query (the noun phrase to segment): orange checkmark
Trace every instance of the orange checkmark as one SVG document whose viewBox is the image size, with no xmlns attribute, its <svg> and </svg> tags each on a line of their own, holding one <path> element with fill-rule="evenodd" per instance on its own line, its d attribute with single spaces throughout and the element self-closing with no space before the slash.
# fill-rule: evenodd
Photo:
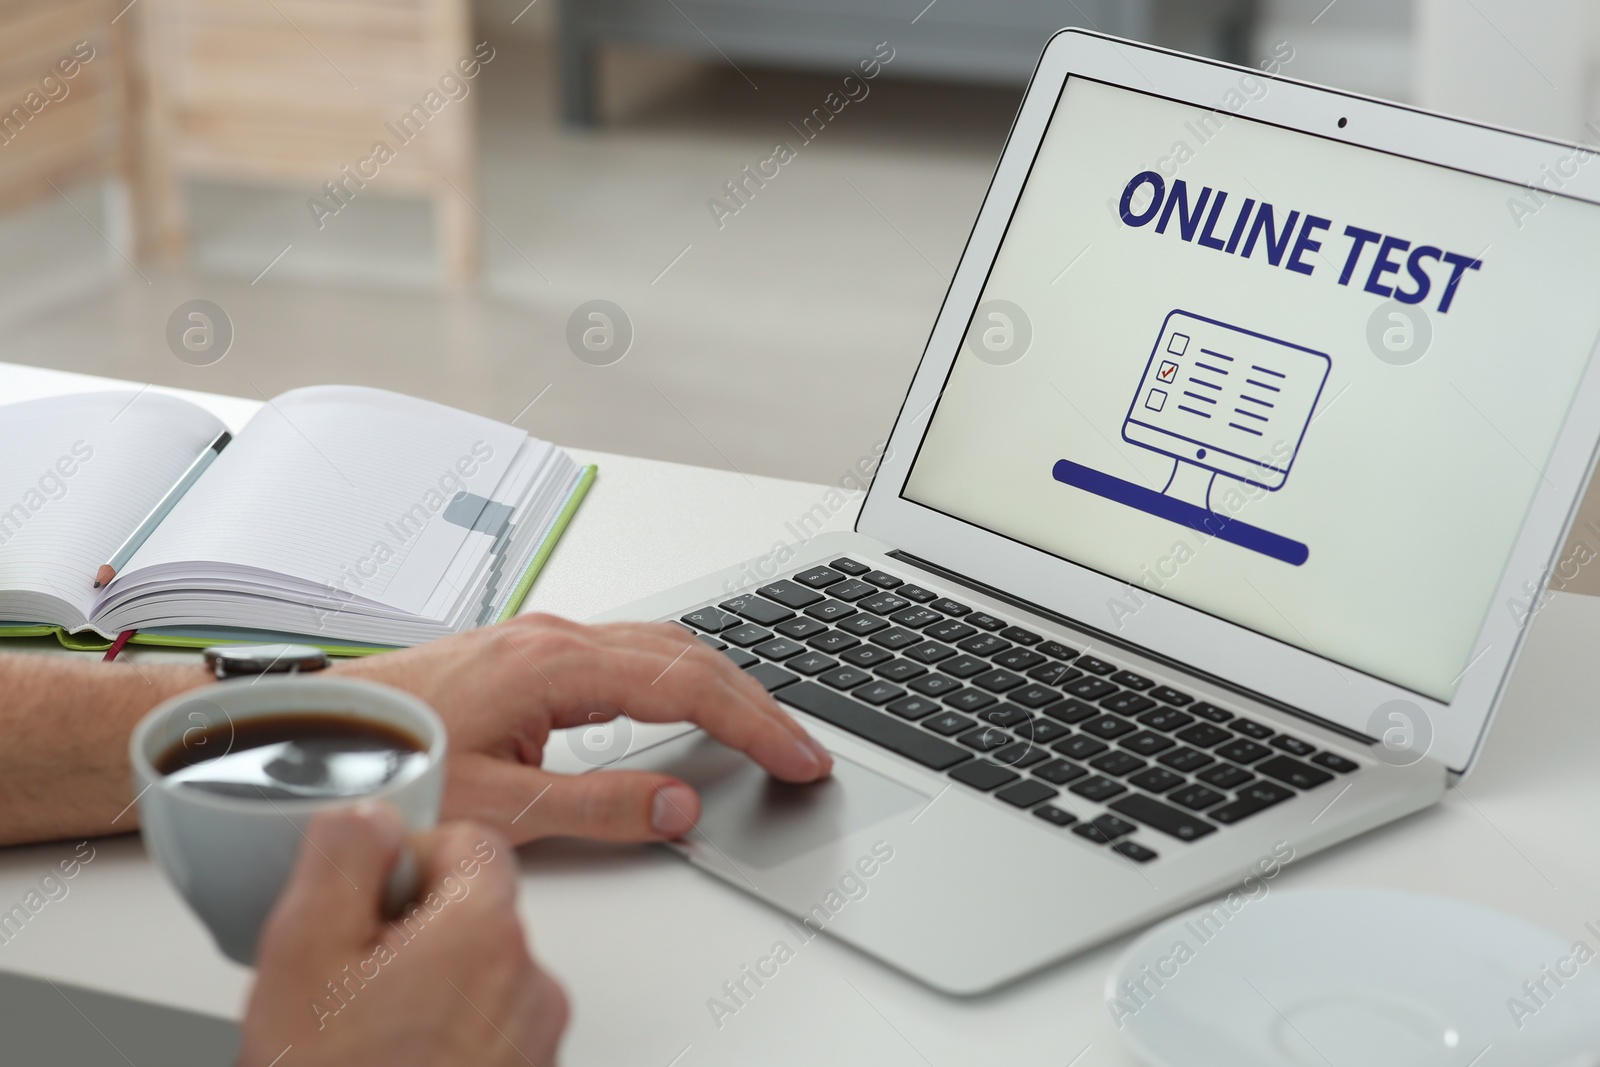
<svg viewBox="0 0 1600 1067">
<path fill-rule="evenodd" d="M 1172 382 L 1178 368 L 1176 363 L 1169 362 L 1163 362 L 1158 371 L 1158 378 L 1165 382 Z"/>
</svg>

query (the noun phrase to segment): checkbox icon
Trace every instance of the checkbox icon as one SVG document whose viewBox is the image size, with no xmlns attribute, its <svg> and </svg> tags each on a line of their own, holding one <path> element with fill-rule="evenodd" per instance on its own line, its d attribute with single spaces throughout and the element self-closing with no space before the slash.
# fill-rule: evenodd
<svg viewBox="0 0 1600 1067">
<path fill-rule="evenodd" d="M 1178 363 L 1171 361 L 1163 361 L 1157 371 L 1157 378 L 1162 382 L 1170 384 L 1175 382 L 1178 369 Z"/>
<path fill-rule="evenodd" d="M 1163 408 L 1168 395 L 1166 391 L 1159 389 L 1153 388 L 1150 389 L 1145 402 L 1145 407 L 1153 411 L 1160 412 Z"/>
<path fill-rule="evenodd" d="M 1167 348 L 1169 353 L 1181 356 L 1186 352 L 1187 345 L 1190 339 L 1189 335 L 1181 333 L 1175 332 L 1170 339 Z"/>
</svg>

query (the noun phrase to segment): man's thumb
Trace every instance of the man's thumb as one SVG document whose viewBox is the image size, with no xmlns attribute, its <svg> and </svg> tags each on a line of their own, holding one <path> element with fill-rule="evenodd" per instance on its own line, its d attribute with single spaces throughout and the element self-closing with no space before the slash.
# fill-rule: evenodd
<svg viewBox="0 0 1600 1067">
<path fill-rule="evenodd" d="M 363 945 L 373 939 L 383 918 L 385 888 L 405 841 L 405 828 L 400 816 L 386 804 L 367 802 L 351 807 L 318 813 L 307 827 L 296 864 L 268 923 L 273 935 L 296 939 L 305 935 L 323 943 Z"/>
</svg>

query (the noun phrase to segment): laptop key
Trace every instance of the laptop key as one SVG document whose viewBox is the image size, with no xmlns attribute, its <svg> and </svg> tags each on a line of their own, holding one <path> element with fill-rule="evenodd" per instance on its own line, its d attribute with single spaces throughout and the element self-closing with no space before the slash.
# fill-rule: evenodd
<svg viewBox="0 0 1600 1067">
<path fill-rule="evenodd" d="M 1158 758 L 1158 762 L 1182 773 L 1190 773 L 1215 762 L 1214 757 L 1190 748 L 1181 747 Z"/>
<path fill-rule="evenodd" d="M 703 607 L 690 612 L 681 617 L 681 621 L 699 630 L 709 633 L 717 633 L 739 624 L 740 620 L 737 616 L 713 607 Z"/>
<path fill-rule="evenodd" d="M 1244 718 L 1237 718 L 1229 723 L 1230 728 L 1237 732 L 1256 740 L 1263 740 L 1273 735 L 1273 730 L 1265 725 Z"/>
<path fill-rule="evenodd" d="M 1271 746 L 1303 758 L 1311 756 L 1317 751 L 1315 747 L 1303 740 L 1286 735 L 1279 735 L 1268 742 Z"/>
<path fill-rule="evenodd" d="M 720 607 L 752 622 L 769 626 L 794 616 L 794 611 L 782 605 L 753 594 L 745 594 L 720 603 Z"/>
<path fill-rule="evenodd" d="M 972 684 L 987 690 L 998 693 L 1007 691 L 1023 684 L 1026 680 L 1020 676 L 1008 671 L 1000 669 L 994 669 L 970 679 Z"/>
<path fill-rule="evenodd" d="M 1032 684 L 1011 691 L 1007 698 L 1026 707 L 1037 709 L 1060 699 L 1055 691 L 1042 685 Z"/>
<path fill-rule="evenodd" d="M 1064 684 L 1082 676 L 1082 672 L 1065 664 L 1056 662 L 1050 662 L 1027 672 L 1027 676 L 1031 679 L 1045 685 L 1059 685 Z"/>
<path fill-rule="evenodd" d="M 758 588 L 757 592 L 762 596 L 792 609 L 798 610 L 809 606 L 823 599 L 823 594 L 793 581 L 787 580 L 780 580 Z"/>
<path fill-rule="evenodd" d="M 1119 743 L 1122 747 L 1144 756 L 1153 756 L 1175 746 L 1175 742 L 1163 735 L 1146 730 L 1122 739 Z"/>
<path fill-rule="evenodd" d="M 1131 716 L 1144 711 L 1152 707 L 1155 703 L 1150 698 L 1136 693 L 1126 692 L 1121 692 L 1105 697 L 1099 701 L 1100 705 L 1108 710 Z"/>
<path fill-rule="evenodd" d="M 974 720 L 954 712 L 946 711 L 923 721 L 922 725 L 931 730 L 945 736 L 954 735 L 974 725 Z"/>
<path fill-rule="evenodd" d="M 807 644 L 819 651 L 837 653 L 855 647 L 861 643 L 859 638 L 834 630 L 819 635 L 807 640 Z"/>
<path fill-rule="evenodd" d="M 1139 828 L 1134 824 L 1107 813 L 1088 823 L 1084 823 L 1074 827 L 1073 832 L 1094 842 L 1104 844 L 1133 832 Z"/>
<path fill-rule="evenodd" d="M 1199 811 L 1215 805 L 1226 798 L 1224 794 L 1202 785 L 1194 784 L 1167 794 L 1169 800 L 1191 810 Z"/>
<path fill-rule="evenodd" d="M 835 622 L 856 614 L 858 609 L 848 603 L 835 599 L 826 599 L 807 608 L 804 613 L 813 619 L 828 622 Z"/>
<path fill-rule="evenodd" d="M 845 575 L 839 571 L 823 566 L 817 566 L 795 576 L 794 580 L 814 589 L 821 589 L 838 582 L 844 579 Z"/>
<path fill-rule="evenodd" d="M 787 661 L 784 668 L 809 677 L 830 670 L 839 665 L 837 660 L 817 652 L 813 651 Z"/>
<path fill-rule="evenodd" d="M 922 587 L 906 583 L 897 589 L 898 594 L 914 602 L 924 604 L 937 599 L 937 594 Z"/>
<path fill-rule="evenodd" d="M 1112 810 L 1185 842 L 1196 840 L 1215 831 L 1216 827 L 1185 811 L 1149 797 L 1138 794 L 1133 794 L 1107 804 Z"/>
<path fill-rule="evenodd" d="M 940 663 L 941 671 L 959 678 L 967 678 L 990 669 L 988 662 L 970 655 L 964 654 Z"/>
<path fill-rule="evenodd" d="M 1233 802 L 1211 811 L 1209 817 L 1220 823 L 1232 824 L 1296 795 L 1292 790 L 1279 786 L 1266 783 L 1258 783 L 1238 792 Z"/>
<path fill-rule="evenodd" d="M 1037 651 L 1056 659 L 1065 661 L 1074 659 L 1078 656 L 1078 651 L 1053 640 L 1047 640 L 1037 645 Z"/>
<path fill-rule="evenodd" d="M 1289 756 L 1275 756 L 1258 764 L 1253 768 L 1257 773 L 1277 780 L 1300 789 L 1313 789 L 1333 779 L 1334 775 L 1330 772 L 1318 769 Z"/>
<path fill-rule="evenodd" d="M 1118 692 L 1117 687 L 1104 679 L 1088 676 L 1074 681 L 1062 687 L 1065 692 L 1072 696 L 1091 701 L 1100 699 L 1110 694 Z"/>
<path fill-rule="evenodd" d="M 872 568 L 846 557 L 842 557 L 831 562 L 830 566 L 834 569 L 848 575 L 858 577 L 869 572 Z"/>
<path fill-rule="evenodd" d="M 1138 721 L 1144 725 L 1168 733 L 1194 722 L 1193 717 L 1185 713 L 1169 707 L 1159 707 L 1154 710 L 1139 716 Z"/>
<path fill-rule="evenodd" d="M 1200 748 L 1208 748 L 1232 739 L 1232 735 L 1227 731 L 1207 723 L 1198 723 L 1193 726 L 1183 730 L 1177 734 L 1178 739 Z"/>
<path fill-rule="evenodd" d="M 773 629 L 781 635 L 798 640 L 802 640 L 827 631 L 827 627 L 822 623 L 810 618 L 798 617 L 776 625 Z"/>
<path fill-rule="evenodd" d="M 1016 772 L 985 761 L 973 761 L 950 772 L 950 776 L 961 783 L 986 792 L 1015 781 L 1021 777 Z"/>
<path fill-rule="evenodd" d="M 879 591 L 874 587 L 855 579 L 849 579 L 836 585 L 828 587 L 825 591 L 829 596 L 842 601 L 853 602 Z"/>
<path fill-rule="evenodd" d="M 1019 627 L 1011 626 L 999 631 L 999 635 L 1008 640 L 1021 645 L 1034 645 L 1042 642 L 1042 636 Z"/>
<path fill-rule="evenodd" d="M 1217 766 L 1209 768 L 1195 775 L 1196 780 L 1222 790 L 1233 790 L 1253 781 L 1254 776 L 1240 768 L 1220 762 Z"/>
<path fill-rule="evenodd" d="M 893 653 L 886 649 L 870 645 L 862 645 L 841 654 L 840 658 L 846 662 L 861 668 L 869 668 L 894 658 Z"/>
<path fill-rule="evenodd" d="M 1117 777 L 1123 777 L 1147 766 L 1145 761 L 1129 753 L 1120 751 L 1113 751 L 1090 761 L 1090 766 L 1103 773 Z"/>
<path fill-rule="evenodd" d="M 873 668 L 873 673 L 886 680 L 903 683 L 927 673 L 927 669 L 919 664 L 903 659 L 896 659 L 890 662 L 885 663 Z"/>
<path fill-rule="evenodd" d="M 809 681 L 802 681 L 784 688 L 779 699 L 821 720 L 935 770 L 945 770 L 970 758 L 967 750 L 934 736 L 919 728 Z"/>
<path fill-rule="evenodd" d="M 1007 625 L 1004 621 L 982 612 L 974 612 L 964 617 L 966 622 L 983 630 L 991 632 L 1003 629 Z"/>
<path fill-rule="evenodd" d="M 731 647 L 726 647 L 720 651 L 734 663 L 736 667 L 743 668 L 759 662 L 758 657 L 742 649 Z"/>
<path fill-rule="evenodd" d="M 946 704 L 963 711 L 970 712 L 975 712 L 997 702 L 997 698 L 980 690 L 970 688 L 966 688 L 946 695 L 942 699 Z"/>
<path fill-rule="evenodd" d="M 1087 775 L 1088 771 L 1082 767 L 1063 759 L 1055 759 L 1031 770 L 1033 775 L 1055 784 L 1064 785 Z"/>
<path fill-rule="evenodd" d="M 1032 809 L 1032 814 L 1058 827 L 1070 826 L 1078 821 L 1078 817 L 1069 812 L 1050 804 L 1045 804 Z"/>
<path fill-rule="evenodd" d="M 891 616 L 891 622 L 914 629 L 918 629 L 942 620 L 942 616 L 926 607 L 918 606 L 913 606 L 898 612 Z"/>
<path fill-rule="evenodd" d="M 955 651 L 947 646 L 934 641 L 924 641 L 906 649 L 904 653 L 907 657 L 925 664 L 932 664 L 954 655 Z"/>
<path fill-rule="evenodd" d="M 1214 723 L 1222 723 L 1234 717 L 1232 713 L 1207 702 L 1201 702 L 1188 707 L 1189 711 Z"/>
<path fill-rule="evenodd" d="M 1099 802 L 1127 791 L 1127 787 L 1113 780 L 1099 776 L 1094 776 L 1069 787 L 1069 791 L 1092 801 Z"/>
<path fill-rule="evenodd" d="M 1166 704 L 1181 707 L 1193 702 L 1196 698 L 1167 686 L 1163 685 L 1150 690 L 1149 695 Z"/>
<path fill-rule="evenodd" d="M 1057 722 L 1046 719 L 1035 719 L 1027 722 L 1020 723 L 1012 729 L 1018 736 L 1042 744 L 1050 744 L 1070 734 L 1069 728 Z"/>
<path fill-rule="evenodd" d="M 818 680 L 836 689 L 848 689 L 870 680 L 870 675 L 865 672 L 852 667 L 841 667 L 817 676 Z"/>
<path fill-rule="evenodd" d="M 873 596 L 864 598 L 858 602 L 858 606 L 877 615 L 888 615 L 901 610 L 909 606 L 909 601 L 894 594 L 886 592 L 879 592 Z"/>
<path fill-rule="evenodd" d="M 1026 711 L 1009 703 L 1002 703 L 977 713 L 979 719 L 992 725 L 1009 728 L 1030 720 L 1031 716 Z"/>
<path fill-rule="evenodd" d="M 910 688 L 927 696 L 936 697 L 956 690 L 962 687 L 962 682 L 942 674 L 934 673 L 917 679 L 910 683 Z"/>
<path fill-rule="evenodd" d="M 1067 699 L 1048 705 L 1042 709 L 1043 714 L 1069 725 L 1077 723 L 1100 714 L 1099 709 L 1083 701 L 1075 699 Z"/>
<path fill-rule="evenodd" d="M 924 631 L 926 636 L 953 643 L 965 639 L 974 635 L 978 632 L 975 628 L 962 623 L 947 619 L 942 622 L 931 625 Z"/>
<path fill-rule="evenodd" d="M 1158 853 L 1134 841 L 1128 840 L 1122 840 L 1111 845 L 1111 850 L 1135 862 L 1144 863 L 1158 858 Z"/>
<path fill-rule="evenodd" d="M 1339 773 L 1350 773 L 1358 769 L 1359 764 L 1330 752 L 1323 751 L 1310 758 L 1312 763 Z"/>
<path fill-rule="evenodd" d="M 1085 760 L 1108 750 L 1109 746 L 1105 743 L 1094 738 L 1080 734 L 1052 746 L 1052 750 L 1063 755 L 1081 760 Z"/>
<path fill-rule="evenodd" d="M 1012 647 L 1010 643 L 999 638 L 992 634 L 981 634 L 958 643 L 958 648 L 970 654 L 982 656 L 991 656 L 1007 650 Z"/>
<path fill-rule="evenodd" d="M 745 624 L 733 629 L 723 631 L 717 636 L 728 643 L 741 647 L 747 647 L 770 639 L 774 636 L 772 632 L 751 624 Z"/>
<path fill-rule="evenodd" d="M 1110 676 L 1110 680 L 1127 688 L 1138 691 L 1142 691 L 1153 686 L 1152 680 L 1128 670 L 1120 670 Z"/>
<path fill-rule="evenodd" d="M 752 650 L 767 659 L 782 660 L 797 655 L 805 651 L 805 647 L 797 642 L 786 638 L 776 638 L 755 646 Z"/>
<path fill-rule="evenodd" d="M 972 608 L 948 598 L 940 598 L 931 602 L 930 606 L 943 614 L 951 616 L 964 616 L 972 612 Z"/>
<path fill-rule="evenodd" d="M 904 689 L 884 681 L 876 681 L 853 689 L 851 693 L 852 697 L 873 705 L 880 705 L 906 695 Z"/>
<path fill-rule="evenodd" d="M 997 655 L 992 658 L 998 666 L 1015 671 L 1026 671 L 1046 662 L 1045 657 L 1035 652 L 1022 648 L 1015 648 Z"/>
<path fill-rule="evenodd" d="M 919 696 L 908 696 L 887 705 L 887 709 L 898 716 L 913 721 L 921 719 L 940 709 L 935 702 Z"/>
<path fill-rule="evenodd" d="M 1218 747 L 1215 751 L 1217 755 L 1234 763 L 1245 764 L 1259 760 L 1271 754 L 1271 750 L 1252 741 L 1239 739 L 1228 744 Z"/>
<path fill-rule="evenodd" d="M 1166 792 L 1185 782 L 1182 776 L 1160 767 L 1151 767 L 1127 778 L 1129 783 L 1145 791 L 1157 794 Z"/>
<path fill-rule="evenodd" d="M 1112 715 L 1103 715 L 1084 723 L 1081 728 L 1084 732 L 1105 740 L 1110 740 L 1135 731 L 1136 727 L 1126 720 Z"/>
<path fill-rule="evenodd" d="M 889 590 L 895 589 L 904 584 L 904 580 L 879 570 L 872 570 L 867 573 L 860 575 L 861 580 L 882 589 Z"/>
<path fill-rule="evenodd" d="M 1028 808 L 1059 795 L 1058 791 L 1036 781 L 1024 780 L 1004 788 L 995 793 L 996 798 L 1018 808 Z"/>
<path fill-rule="evenodd" d="M 886 620 L 870 614 L 857 614 L 836 624 L 838 629 L 859 637 L 866 636 L 886 628 L 890 625 Z"/>
<path fill-rule="evenodd" d="M 756 679 L 770 692 L 780 689 L 798 680 L 798 676 L 771 663 L 757 663 L 745 669 L 745 673 Z"/>
<path fill-rule="evenodd" d="M 876 634 L 869 638 L 873 643 L 894 650 L 899 650 L 921 642 L 920 636 L 913 631 L 896 626 Z"/>
<path fill-rule="evenodd" d="M 1003 764 L 1020 768 L 1025 768 L 1048 758 L 1048 752 L 1028 742 L 1016 740 L 1009 745 L 991 753 L 991 759 Z"/>
<path fill-rule="evenodd" d="M 1075 666 L 1091 674 L 1101 676 L 1109 674 L 1118 669 L 1113 665 L 1093 656 L 1079 656 L 1074 662 Z"/>
<path fill-rule="evenodd" d="M 708 634 L 696 634 L 698 640 L 715 650 L 720 651 L 728 647 L 725 642 L 720 641 Z"/>
</svg>

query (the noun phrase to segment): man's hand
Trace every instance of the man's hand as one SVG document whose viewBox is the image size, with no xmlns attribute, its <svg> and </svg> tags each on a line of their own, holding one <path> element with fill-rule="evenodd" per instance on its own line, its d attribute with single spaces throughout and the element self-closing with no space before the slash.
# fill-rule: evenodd
<svg viewBox="0 0 1600 1067">
<path fill-rule="evenodd" d="M 595 725 L 625 713 L 639 722 L 692 721 L 726 744 L 745 752 L 781 780 L 805 783 L 828 775 L 832 758 L 761 686 L 679 625 L 623 623 L 589 626 L 546 615 L 531 615 L 401 652 L 340 664 L 336 673 L 385 683 L 414 693 L 435 708 L 448 727 L 450 750 L 443 818 L 471 818 L 489 824 L 519 843 L 545 836 L 564 835 L 615 841 L 660 841 L 686 834 L 699 817 L 699 798 L 687 784 L 664 774 L 606 770 L 575 777 L 540 770 L 545 745 L 552 729 Z"/>
<path fill-rule="evenodd" d="M 384 886 L 404 843 L 404 828 L 393 810 L 379 804 L 321 814 L 309 827 L 296 867 L 263 932 L 257 956 L 258 973 L 244 1022 L 240 1067 L 267 1067 L 282 1058 L 283 1067 L 431 1067 L 441 1064 L 506 1067 L 551 1063 L 569 1012 L 563 991 L 532 961 L 516 910 L 516 856 L 500 834 L 468 823 L 453 823 L 412 839 L 421 871 L 419 900 L 388 923 L 380 913 Z"/>
</svg>

